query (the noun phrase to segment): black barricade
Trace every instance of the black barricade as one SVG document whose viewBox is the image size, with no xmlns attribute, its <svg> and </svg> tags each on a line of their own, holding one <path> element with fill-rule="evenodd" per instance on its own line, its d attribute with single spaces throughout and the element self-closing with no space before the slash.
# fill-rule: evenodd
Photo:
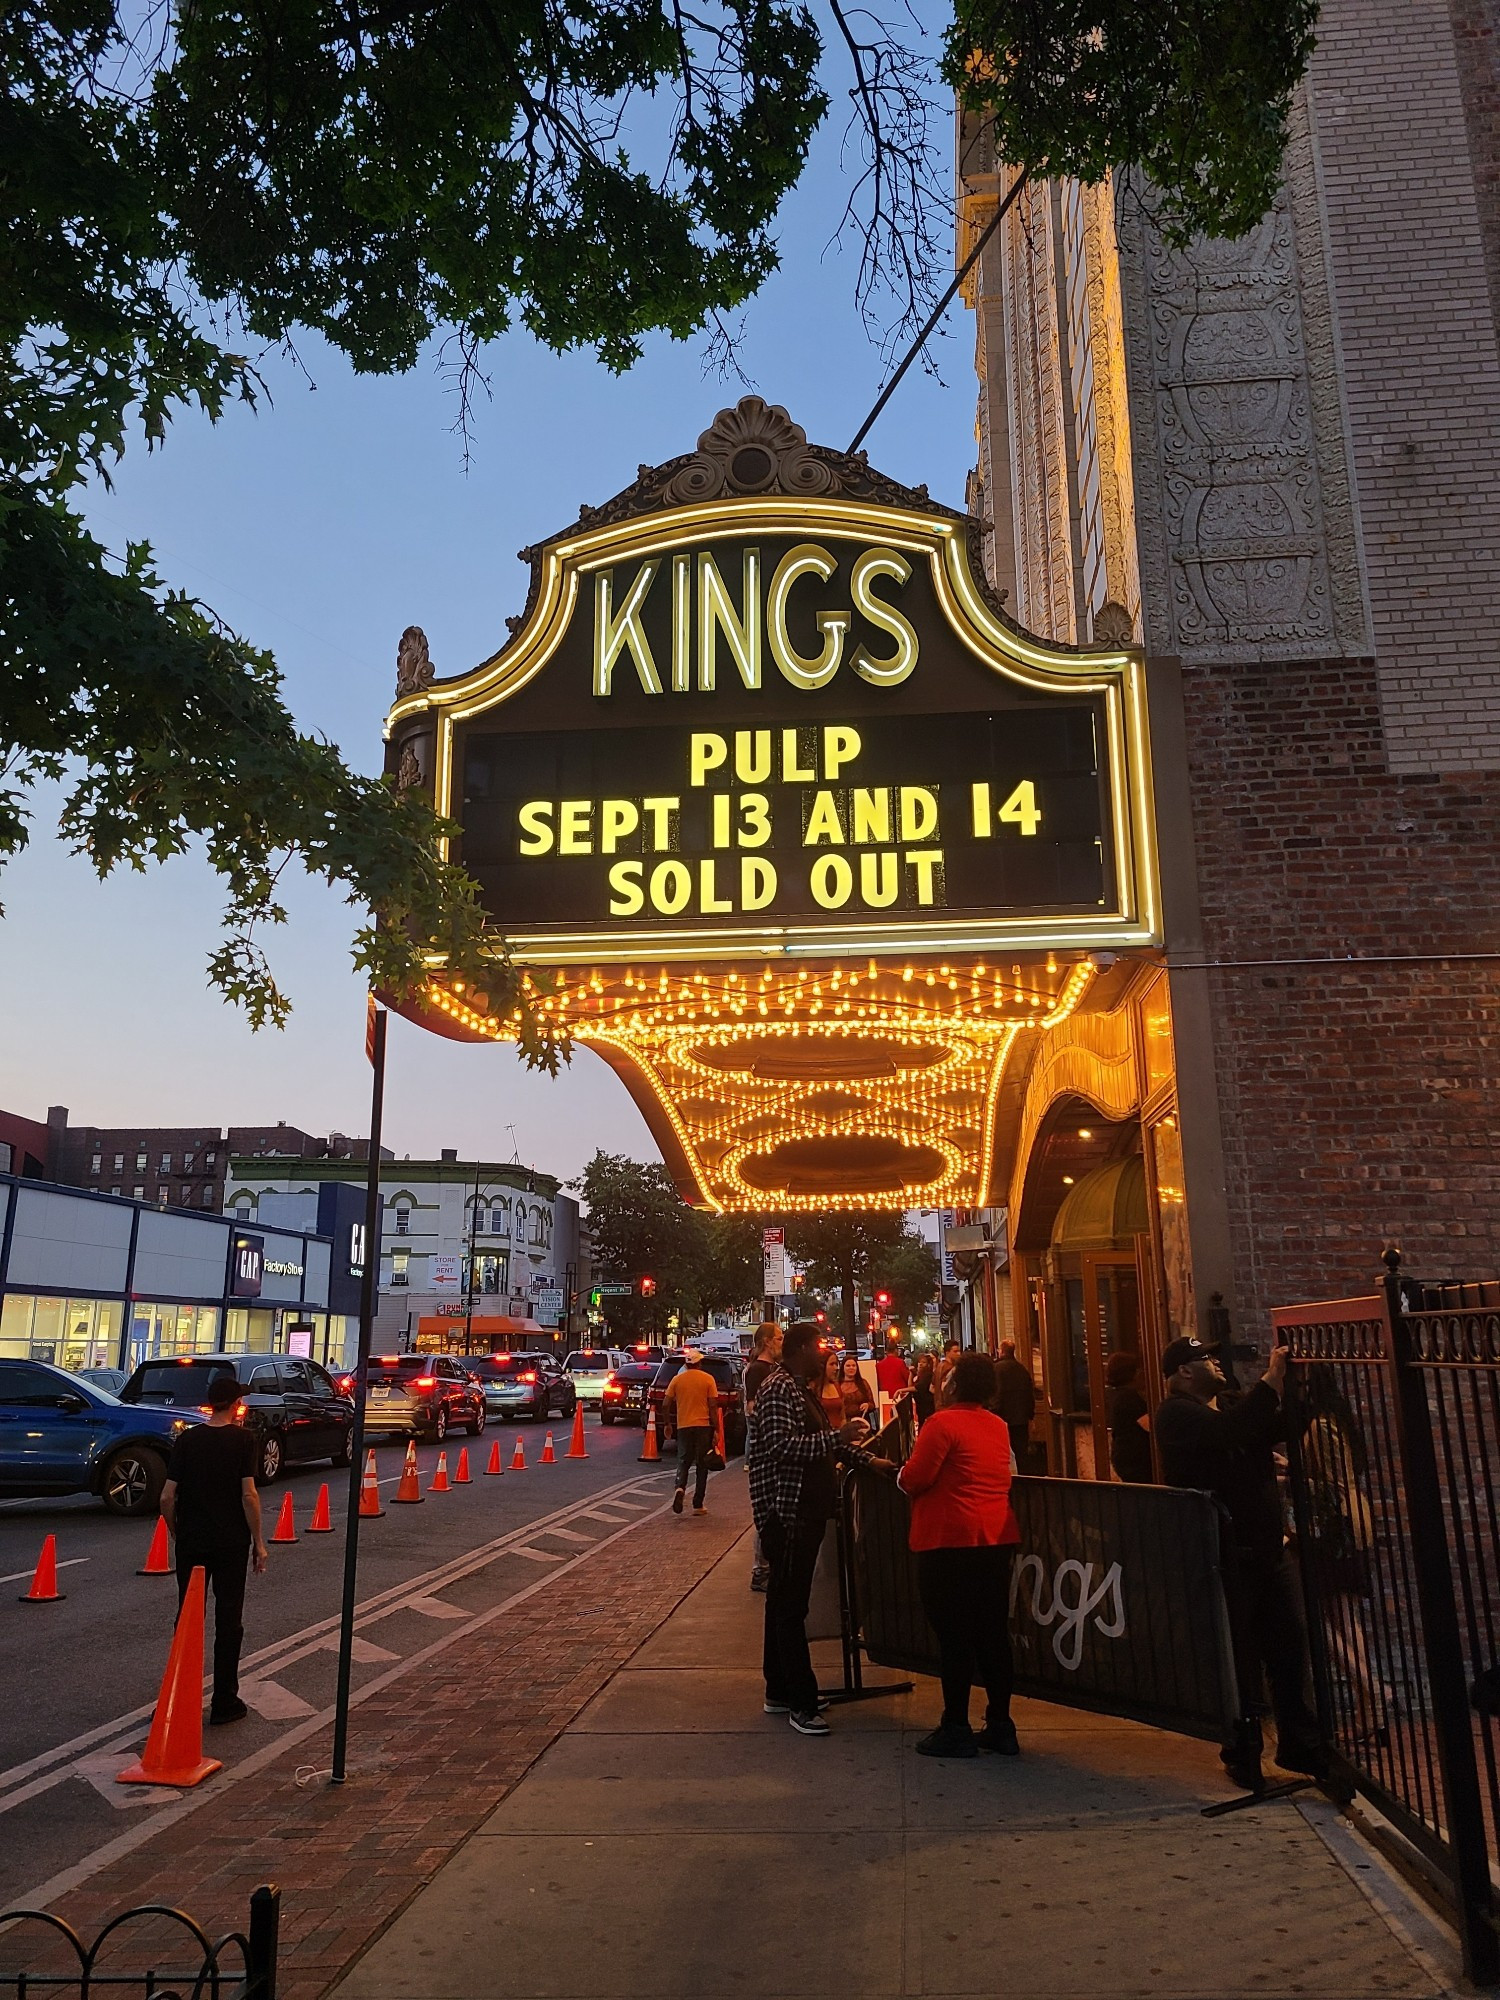
<svg viewBox="0 0 1500 2000">
<path fill-rule="evenodd" d="M 1023 1477 L 1011 1489 L 1022 1537 L 1013 1571 L 1011 1620 L 1018 1693 L 1135 1719 L 1190 1735 L 1218 1739 L 1239 1706 L 1219 1562 L 1218 1511 L 1206 1494 L 1157 1487 Z M 920 1605 L 915 1559 L 908 1550 L 909 1502 L 893 1481 L 858 1471 L 845 1488 L 864 1652 L 873 1664 L 936 1675 L 937 1644 Z"/>
</svg>

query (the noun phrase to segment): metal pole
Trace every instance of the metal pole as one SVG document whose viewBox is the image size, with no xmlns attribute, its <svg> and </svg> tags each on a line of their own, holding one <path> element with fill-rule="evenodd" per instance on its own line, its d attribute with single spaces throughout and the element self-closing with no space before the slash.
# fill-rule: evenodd
<svg viewBox="0 0 1500 2000">
<path fill-rule="evenodd" d="M 373 1072 L 364 1229 L 364 1257 L 354 1395 L 355 1417 L 351 1441 L 332 1767 L 332 1783 L 345 1782 L 358 1552 L 359 1514 L 369 1357 L 376 1306 L 380 1249 L 380 1162 L 387 1019 L 386 1009 L 375 1009 L 370 1056 Z"/>
<path fill-rule="evenodd" d="M 480 1186 L 481 1162 L 476 1159 L 474 1190 L 471 1204 L 466 1281 L 465 1356 L 469 1355 L 472 1349 L 472 1336 L 477 1220 Z"/>
<path fill-rule="evenodd" d="M 1469 1693 L 1427 1388 L 1422 1369 L 1415 1363 L 1412 1336 L 1401 1297 L 1400 1253 L 1393 1248 L 1384 1253 L 1386 1324 L 1395 1389 L 1395 1424 L 1432 1707 L 1432 1720 L 1446 1809 L 1446 1832 L 1465 1975 L 1476 1985 L 1490 1985 L 1500 1974 L 1500 1937 L 1496 1931 L 1485 1822 L 1469 1709 Z"/>
</svg>

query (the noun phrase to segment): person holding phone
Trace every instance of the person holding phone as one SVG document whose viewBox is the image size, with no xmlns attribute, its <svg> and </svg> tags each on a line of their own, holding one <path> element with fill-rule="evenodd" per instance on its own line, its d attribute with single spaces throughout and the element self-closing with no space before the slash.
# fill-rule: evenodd
<svg viewBox="0 0 1500 2000">
<path fill-rule="evenodd" d="M 1289 1353 L 1285 1347 L 1273 1348 L 1262 1380 L 1241 1396 L 1230 1392 L 1216 1358 L 1195 1337 L 1170 1342 L 1161 1359 L 1167 1392 L 1156 1413 L 1154 1427 L 1165 1484 L 1211 1491 L 1227 1511 L 1224 1578 L 1243 1707 L 1248 1710 L 1264 1673 L 1276 1726 L 1275 1762 L 1281 1769 L 1325 1780 L 1329 1769 L 1328 1750 L 1307 1697 L 1309 1674 L 1306 1633 L 1296 1580 L 1286 1555 L 1283 1514 L 1272 1449 L 1285 1433 L 1282 1403 Z M 1264 1788 L 1260 1715 L 1246 1712 L 1228 1730 L 1220 1755 L 1231 1778 L 1251 1792 Z"/>
</svg>

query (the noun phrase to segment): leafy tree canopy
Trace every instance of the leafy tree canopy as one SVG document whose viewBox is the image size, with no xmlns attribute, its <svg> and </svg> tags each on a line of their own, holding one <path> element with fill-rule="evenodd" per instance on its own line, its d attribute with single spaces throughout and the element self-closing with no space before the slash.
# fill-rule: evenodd
<svg viewBox="0 0 1500 2000">
<path fill-rule="evenodd" d="M 433 858 L 439 824 L 423 802 L 353 774 L 333 747 L 296 730 L 272 659 L 159 578 L 145 547 L 110 554 L 79 524 L 75 497 L 135 440 L 159 443 L 174 412 L 258 397 L 254 350 L 314 327 L 365 372 L 408 369 L 433 338 L 446 342 L 468 408 L 484 345 L 518 320 L 553 348 L 593 347 L 611 367 L 628 367 L 653 329 L 686 338 L 745 302 L 776 264 L 772 223 L 829 105 L 824 49 L 843 60 L 853 123 L 847 219 L 860 235 L 860 301 L 891 288 L 888 334 L 916 323 L 943 282 L 952 225 L 932 71 L 906 16 L 889 25 L 838 0 L 568 0 L 261 0 L 8 0 L 0 25 L 0 861 L 26 844 L 29 790 L 49 777 L 69 785 L 62 829 L 101 871 L 165 858 L 200 840 L 227 888 L 226 937 L 210 972 L 258 1023 L 286 1015 L 257 934 L 283 918 L 275 883 L 292 856 L 374 914 L 356 936 L 356 961 L 392 987 L 417 976 L 417 940 L 433 939 L 484 983 L 498 1012 L 524 1005 L 499 939 L 484 934 L 472 884 Z M 1033 171 L 1098 176 L 1121 164 L 1146 168 L 1182 226 L 1237 230 L 1261 213 L 1274 187 L 1289 94 L 1309 51 L 1313 0 L 956 0 L 943 73 L 995 128 L 998 152 Z M 527 1054 L 552 1065 L 562 1051 L 521 1020 Z"/>
<path fill-rule="evenodd" d="M 635 1338 L 677 1314 L 685 1331 L 711 1311 L 736 1311 L 759 1298 L 762 1276 L 760 1223 L 752 1217 L 707 1215 L 684 1204 L 661 1163 L 646 1164 L 598 1150 L 575 1184 L 588 1210 L 592 1260 L 597 1278 L 637 1284 L 643 1276 L 655 1279 L 655 1293 L 645 1298 L 637 1291 L 605 1301 L 607 1323 L 624 1338 Z"/>
<path fill-rule="evenodd" d="M 787 1222 L 787 1250 L 803 1268 L 808 1284 L 818 1293 L 842 1292 L 843 1335 L 848 1346 L 855 1345 L 859 1322 L 856 1316 L 856 1295 L 867 1304 L 878 1289 L 891 1291 L 893 1313 L 906 1318 L 916 1317 L 938 1288 L 938 1264 L 927 1244 L 907 1230 L 902 1213 L 859 1212 L 793 1219 Z"/>
<path fill-rule="evenodd" d="M 1274 199 L 1284 150 L 1291 95 L 1311 56 L 1319 0 L 956 0 L 943 69 L 965 106 L 993 124 L 993 156 L 1040 173 L 1097 182 L 1114 169 L 1139 167 L 1156 187 L 1158 218 L 1174 241 L 1196 233 L 1235 236 L 1255 225 Z"/>
</svg>

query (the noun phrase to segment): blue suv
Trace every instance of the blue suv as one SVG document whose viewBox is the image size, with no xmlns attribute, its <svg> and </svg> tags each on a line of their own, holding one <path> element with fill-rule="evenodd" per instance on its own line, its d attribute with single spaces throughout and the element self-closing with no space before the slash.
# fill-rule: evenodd
<svg viewBox="0 0 1500 2000">
<path fill-rule="evenodd" d="M 96 1386 L 47 1363 L 0 1359 L 0 1493 L 12 1498 L 89 1492 L 102 1498 L 110 1512 L 128 1517 L 155 1512 L 166 1476 L 168 1456 L 176 1436 L 190 1424 L 205 1421 L 199 1412 L 126 1406 Z"/>
</svg>

